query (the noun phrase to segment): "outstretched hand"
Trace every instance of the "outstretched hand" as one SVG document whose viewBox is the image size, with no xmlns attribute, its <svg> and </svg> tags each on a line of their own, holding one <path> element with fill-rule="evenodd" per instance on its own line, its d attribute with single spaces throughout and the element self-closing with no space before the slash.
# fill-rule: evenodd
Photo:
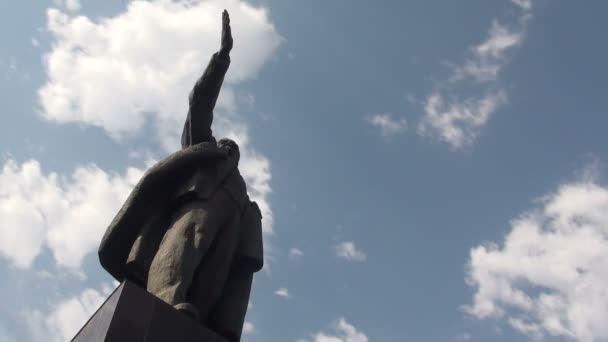
<svg viewBox="0 0 608 342">
<path fill-rule="evenodd" d="M 221 43 L 221 47 L 219 52 L 222 57 L 228 57 L 231 50 L 233 46 L 233 40 L 231 32 L 230 22 L 230 18 L 227 10 L 224 10 L 222 14 L 222 30 Z"/>
</svg>

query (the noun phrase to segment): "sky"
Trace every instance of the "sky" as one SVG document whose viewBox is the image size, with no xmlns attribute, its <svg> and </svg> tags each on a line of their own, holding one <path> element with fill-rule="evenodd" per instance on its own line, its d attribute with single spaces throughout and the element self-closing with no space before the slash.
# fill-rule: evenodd
<svg viewBox="0 0 608 342">
<path fill-rule="evenodd" d="M 96 252 L 102 234 L 146 168 L 178 148 L 189 92 L 220 43 L 221 10 L 230 11 L 234 40 L 232 60 L 215 112 L 214 134 L 235 139 L 242 150 L 240 169 L 248 184 L 248 192 L 262 207 L 266 265 L 256 276 L 243 334 L 243 341 L 343 342 L 398 341 L 608 341 L 608 143 L 608 90 L 606 1 L 492 0 L 447 1 L 197 0 L 46 0 L 1 2 L 0 93 L 0 309 L 0 341 L 63 341 L 71 338 L 118 284 L 100 267 Z"/>
</svg>

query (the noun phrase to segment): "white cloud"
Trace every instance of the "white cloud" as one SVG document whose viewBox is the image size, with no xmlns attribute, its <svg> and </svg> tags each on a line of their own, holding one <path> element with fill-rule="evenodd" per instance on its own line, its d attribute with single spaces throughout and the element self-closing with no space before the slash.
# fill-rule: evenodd
<svg viewBox="0 0 608 342">
<path fill-rule="evenodd" d="M 2 71 L 4 75 L 3 76 L 5 80 L 9 81 L 14 79 L 18 76 L 19 76 L 20 71 L 18 67 L 17 60 L 16 62 L 15 58 L 10 58 L 9 60 L 5 61 L 0 59 L 0 71 Z M 21 72 L 21 78 L 22 80 L 30 76 L 26 73 Z"/>
<path fill-rule="evenodd" d="M 157 0 L 150 1 L 134 0 L 129 3 L 125 11 L 113 17 L 95 21 L 83 15 L 72 16 L 57 9 L 48 9 L 48 29 L 54 39 L 51 50 L 44 58 L 49 81 L 39 90 L 40 114 L 43 118 L 58 123 L 78 122 L 103 128 L 114 139 L 121 141 L 126 137 L 140 134 L 146 120 L 151 120 L 157 139 L 167 152 L 179 148 L 179 139 L 187 111 L 187 95 L 209 60 L 211 54 L 218 50 L 221 27 L 221 12 L 225 7 L 230 13 L 235 45 L 232 54 L 232 63 L 216 107 L 214 130 L 216 137 L 232 137 L 240 146 L 242 159 L 240 169 L 247 182 L 251 197 L 257 201 L 262 211 L 265 236 L 272 235 L 273 216 L 269 200 L 271 189 L 270 161 L 251 146 L 247 127 L 235 112 L 238 108 L 234 84 L 254 78 L 260 69 L 271 57 L 282 40 L 270 20 L 268 10 L 239 0 L 179 1 Z"/>
<path fill-rule="evenodd" d="M 296 260 L 301 258 L 304 254 L 300 249 L 296 248 L 291 248 L 289 251 L 289 258 L 292 260 Z"/>
<path fill-rule="evenodd" d="M 336 255 L 341 258 L 350 261 L 362 262 L 366 260 L 367 256 L 363 251 L 357 249 L 356 245 L 355 245 L 354 241 L 345 241 L 338 244 L 335 248 Z"/>
<path fill-rule="evenodd" d="M 32 340 L 39 341 L 66 341 L 71 339 L 87 321 L 90 317 L 99 307 L 113 290 L 111 286 L 107 285 L 103 285 L 101 290 L 91 289 L 86 289 L 76 296 L 66 299 L 54 305 L 50 312 L 42 312 L 37 310 L 25 311 L 24 316 L 28 323 L 30 330 Z"/>
<path fill-rule="evenodd" d="M 525 37 L 527 20 L 532 3 L 522 0 L 513 0 L 515 4 L 522 8 L 523 12 L 519 18 L 517 25 L 505 25 L 493 20 L 488 36 L 483 42 L 471 48 L 470 55 L 462 64 L 454 66 L 452 74 L 437 86 L 426 98 L 423 117 L 419 123 L 417 131 L 420 135 L 432 137 L 444 142 L 454 149 L 461 149 L 473 144 L 478 136 L 481 130 L 496 111 L 507 102 L 507 93 L 499 86 L 499 77 L 502 70 L 509 62 L 507 54 L 522 43 Z M 480 91 L 470 90 L 481 87 L 487 88 Z"/>
<path fill-rule="evenodd" d="M 251 322 L 247 321 L 245 321 L 243 325 L 243 329 L 242 334 L 245 335 L 250 335 L 256 332 L 255 327 Z"/>
<path fill-rule="evenodd" d="M 386 113 L 382 114 L 376 114 L 366 119 L 370 124 L 379 128 L 383 137 L 389 137 L 399 133 L 404 132 L 407 128 L 407 123 L 406 118 L 394 119 L 391 114 Z"/>
<path fill-rule="evenodd" d="M 288 291 L 288 289 L 283 287 L 284 288 L 280 288 L 275 291 L 274 294 L 278 296 L 287 298 L 291 296 L 290 295 Z"/>
<path fill-rule="evenodd" d="M 466 60 L 464 64 L 456 67 L 454 73 L 450 79 L 451 83 L 469 78 L 477 82 L 488 82 L 498 80 L 500 71 L 505 67 L 507 63 L 506 54 L 511 50 L 521 44 L 524 38 L 524 28 L 515 29 L 505 26 L 494 20 L 488 37 L 484 42 L 472 48 L 472 56 Z"/>
<path fill-rule="evenodd" d="M 76 12 L 80 10 L 81 6 L 80 1 L 78 0 L 54 0 L 54 3 L 56 6 L 63 7 L 69 11 L 72 12 Z"/>
<path fill-rule="evenodd" d="M 274 52 L 282 40 L 269 20 L 267 10 L 238 0 L 215 0 L 195 2 L 159 0 L 149 1 L 136 0 L 129 2 L 126 12 L 95 22 L 87 16 L 71 16 L 56 9 L 48 9 L 48 29 L 54 39 L 52 50 L 44 57 L 49 81 L 38 91 L 43 118 L 59 123 L 79 122 L 100 127 L 116 139 L 139 132 L 148 116 L 153 119 L 159 130 L 160 139 L 166 147 L 176 147 L 187 110 L 187 96 L 196 79 L 200 76 L 212 53 L 218 50 L 221 25 L 221 10 L 226 7 L 230 12 L 235 44 L 232 54 L 232 62 L 225 82 L 229 85 L 253 78 Z M 235 107 L 233 90 L 227 85 L 218 104 L 220 110 L 231 110 Z"/>
<path fill-rule="evenodd" d="M 19 165 L 10 159 L 5 164 L 0 175 L 0 254 L 7 258 L 17 267 L 27 268 L 39 254 L 43 245 L 48 245 L 58 265 L 78 268 L 84 256 L 96 249 L 105 230 L 132 188 L 142 175 L 143 171 L 135 168 L 129 168 L 122 174 L 109 174 L 93 165 L 77 168 L 70 177 L 62 177 L 55 173 L 44 174 L 38 162 L 31 160 Z"/>
<path fill-rule="evenodd" d="M 367 342 L 368 338 L 365 334 L 349 323 L 342 316 L 337 322 L 333 324 L 333 328 L 334 332 L 330 333 L 320 332 L 312 335 L 312 342 Z M 300 341 L 305 342 L 310 342 L 306 339 L 300 339 Z"/>
<path fill-rule="evenodd" d="M 608 294 L 606 287 L 608 280 L 608 188 L 588 179 L 559 186 L 557 191 L 543 198 L 539 207 L 524 213 L 511 222 L 511 229 L 502 244 L 490 243 L 472 248 L 467 272 L 467 283 L 475 288 L 472 304 L 465 307 L 466 312 L 480 319 L 492 318 L 505 320 L 513 329 L 537 339 L 547 335 L 570 338 L 582 341 L 608 340 Z"/>
<path fill-rule="evenodd" d="M 446 100 L 442 94 L 438 92 L 433 93 L 427 98 L 425 106 L 425 116 L 418 128 L 419 133 L 423 135 L 434 135 L 440 140 L 449 144 L 452 148 L 457 149 L 467 146 L 473 143 L 477 137 L 481 128 L 486 124 L 492 114 L 503 104 L 507 101 L 506 94 L 503 90 L 497 92 L 488 94 L 479 98 L 474 97 L 465 99 L 459 98 L 454 101 Z"/>
<path fill-rule="evenodd" d="M 518 6 L 524 10 L 531 10 L 532 6 L 532 0 L 511 0 L 512 2 L 513 3 Z"/>
</svg>

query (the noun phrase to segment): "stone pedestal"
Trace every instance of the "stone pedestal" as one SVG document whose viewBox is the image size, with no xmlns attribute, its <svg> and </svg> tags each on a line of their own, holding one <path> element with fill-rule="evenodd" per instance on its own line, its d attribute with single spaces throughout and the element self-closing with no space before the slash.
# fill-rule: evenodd
<svg viewBox="0 0 608 342">
<path fill-rule="evenodd" d="M 136 285 L 127 281 L 121 284 L 109 297 L 76 335 L 72 341 L 79 342 L 121 342 L 125 341 L 138 342 L 163 342 L 167 341 L 200 342 L 227 342 L 227 340 L 202 326 L 194 320 L 180 313 L 172 307 Z"/>
</svg>

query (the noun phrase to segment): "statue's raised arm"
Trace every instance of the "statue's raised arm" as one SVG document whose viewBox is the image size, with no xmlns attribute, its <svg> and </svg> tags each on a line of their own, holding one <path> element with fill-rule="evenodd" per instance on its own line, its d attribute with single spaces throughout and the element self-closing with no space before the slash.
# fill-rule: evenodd
<svg viewBox="0 0 608 342">
<path fill-rule="evenodd" d="M 213 140 L 211 126 L 213 119 L 213 111 L 226 73 L 230 63 L 230 52 L 233 46 L 233 41 L 230 24 L 230 18 L 228 13 L 225 9 L 222 14 L 222 26 L 221 45 L 220 50 L 213 55 L 204 73 L 198 80 L 189 95 L 189 109 L 182 135 L 181 141 L 182 149 L 198 143 Z"/>
</svg>

